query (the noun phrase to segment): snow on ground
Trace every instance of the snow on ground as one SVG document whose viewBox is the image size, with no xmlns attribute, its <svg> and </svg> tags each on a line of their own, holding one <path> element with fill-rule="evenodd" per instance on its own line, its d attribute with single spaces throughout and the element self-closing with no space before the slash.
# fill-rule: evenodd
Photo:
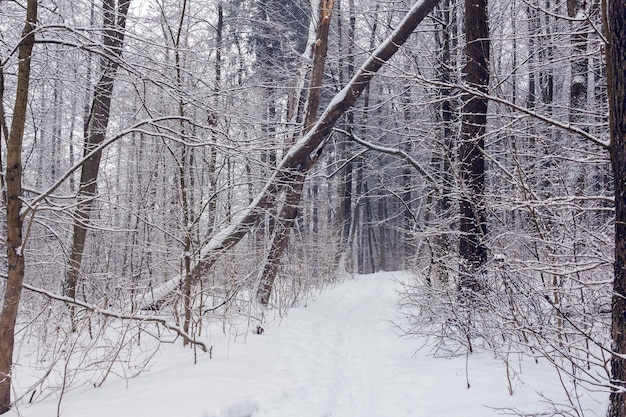
<svg viewBox="0 0 626 417">
<path fill-rule="evenodd" d="M 100 388 L 66 393 L 59 406 L 63 417 L 363 417 L 438 416 L 486 417 L 505 415 L 507 409 L 515 408 L 527 412 L 536 412 L 549 408 L 542 395 L 557 402 L 565 402 L 565 395 L 555 371 L 542 361 L 512 361 L 511 369 L 514 394 L 509 396 L 505 364 L 486 352 L 448 359 L 434 358 L 428 348 L 419 349 L 425 341 L 403 337 L 395 324 L 402 321 L 397 305 L 398 280 L 406 279 L 405 273 L 382 273 L 362 276 L 337 285 L 320 295 L 305 307 L 293 308 L 285 319 L 276 318 L 266 326 L 263 335 L 249 334 L 236 340 L 211 335 L 209 343 L 214 346 L 212 359 L 206 354 L 198 354 L 198 363 L 194 365 L 192 352 L 178 344 L 165 346 L 150 371 L 128 381 L 110 380 Z M 58 398 L 45 400 L 32 406 L 21 405 L 8 416 L 48 417 L 57 415 Z M 605 394 L 596 394 L 600 402 L 585 395 L 582 399 L 585 416 L 602 416 L 606 407 Z"/>
</svg>

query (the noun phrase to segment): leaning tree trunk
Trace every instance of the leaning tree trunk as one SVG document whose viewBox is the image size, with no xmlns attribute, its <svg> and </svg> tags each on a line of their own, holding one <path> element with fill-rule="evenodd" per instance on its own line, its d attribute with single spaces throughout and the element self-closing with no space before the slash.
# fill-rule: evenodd
<svg viewBox="0 0 626 417">
<path fill-rule="evenodd" d="M 487 229 L 484 202 L 485 160 L 483 154 L 488 100 L 484 97 L 468 95 L 464 98 L 462 113 L 461 144 L 459 148 L 459 174 L 461 186 L 460 199 L 460 239 L 459 250 L 462 261 L 459 285 L 461 289 L 477 291 L 480 286 L 477 275 L 487 260 L 487 249 L 484 241 Z M 466 12 L 465 22 L 466 40 L 466 82 L 471 87 L 486 94 L 489 82 L 489 35 L 487 15 L 487 0 L 465 0 Z"/>
<path fill-rule="evenodd" d="M 110 116 L 110 107 L 115 75 L 119 66 L 125 34 L 125 26 L 130 0 L 103 0 L 104 23 L 104 35 L 103 40 L 104 50 L 100 60 L 100 66 L 101 76 L 94 89 L 94 94 L 90 111 L 85 125 L 84 140 L 84 156 L 88 155 L 104 141 Z M 65 295 L 71 298 L 75 298 L 90 217 L 96 192 L 96 187 L 102 151 L 96 152 L 82 165 L 78 201 L 73 228 L 72 243 L 68 269 L 65 286 Z"/>
<path fill-rule="evenodd" d="M 23 217 L 21 212 L 22 206 L 22 160 L 21 155 L 27 110 L 30 76 L 31 56 L 35 41 L 34 31 L 37 19 L 37 0 L 28 0 L 26 12 L 26 22 L 22 32 L 22 40 L 18 49 L 18 69 L 17 88 L 10 133 L 7 141 L 6 176 L 6 184 L 7 258 L 8 270 L 2 312 L 0 316 L 0 414 L 7 412 L 11 405 L 12 360 L 14 347 L 15 327 L 22 289 L 25 270 L 24 251 L 24 242 L 22 236 Z"/>
<path fill-rule="evenodd" d="M 260 283 L 257 292 L 257 299 L 263 306 L 268 304 L 274 283 L 280 264 L 280 259 L 288 242 L 288 237 L 297 215 L 302 196 L 302 192 L 306 178 L 306 174 L 314 161 L 309 157 L 306 164 L 288 177 L 288 182 L 285 189 L 285 201 L 279 213 L 270 245 L 261 274 Z M 315 123 L 321 95 L 322 82 L 327 51 L 328 37 L 334 0 L 320 0 L 319 7 L 318 23 L 316 33 L 316 41 L 313 53 L 313 60 L 304 119 L 304 134 L 308 132 Z"/>
<path fill-rule="evenodd" d="M 612 327 L 613 355 L 611 359 L 611 390 L 608 417 L 626 417 L 626 70 L 626 0 L 610 0 L 608 4 L 608 31 L 609 43 L 607 51 L 607 81 L 609 96 L 611 138 L 610 147 L 610 155 L 614 178 L 615 208 L 615 248 L 614 279 L 612 303 Z"/>
</svg>

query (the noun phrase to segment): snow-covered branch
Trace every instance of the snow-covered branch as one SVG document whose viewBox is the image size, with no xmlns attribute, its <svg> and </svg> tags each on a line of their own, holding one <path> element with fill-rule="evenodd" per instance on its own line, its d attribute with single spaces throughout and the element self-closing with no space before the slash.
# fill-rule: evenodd
<svg viewBox="0 0 626 417">
<path fill-rule="evenodd" d="M 419 174 L 423 176 L 431 185 L 436 185 L 440 183 L 425 170 L 418 161 L 417 161 L 402 149 L 385 147 L 370 142 L 342 129 L 336 128 L 334 130 L 349 136 L 351 140 L 371 150 L 386 154 L 397 156 L 405 160 L 406 162 L 417 170 Z"/>
<path fill-rule="evenodd" d="M 24 218 L 55 191 L 79 169 L 82 165 L 96 154 L 121 139 L 132 133 L 141 132 L 157 136 L 163 136 L 158 133 L 145 131 L 139 128 L 148 125 L 154 125 L 161 122 L 176 120 L 182 120 L 193 123 L 190 119 L 179 116 L 164 116 L 166 117 L 152 118 L 138 122 L 132 126 L 117 133 L 117 134 L 100 144 L 71 167 L 48 188 L 31 201 L 25 201 L 25 206 L 22 210 L 21 217 Z M 170 137 L 176 140 L 180 142 L 180 139 Z"/>
<path fill-rule="evenodd" d="M 534 110 L 514 103 L 506 99 L 480 91 L 465 84 L 453 84 L 425 78 L 418 75 L 413 76 L 423 82 L 437 87 L 452 88 L 460 90 L 473 96 L 484 98 L 495 103 L 501 104 L 526 115 L 558 128 L 580 136 L 594 144 L 599 146 L 607 151 L 610 145 L 608 140 L 603 140 L 586 131 L 567 122 L 562 122 L 541 114 Z"/>
</svg>

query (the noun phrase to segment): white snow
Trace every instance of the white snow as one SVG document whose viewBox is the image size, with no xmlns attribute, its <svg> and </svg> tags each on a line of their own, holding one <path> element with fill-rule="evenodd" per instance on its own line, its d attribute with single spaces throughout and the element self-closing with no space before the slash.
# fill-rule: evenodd
<svg viewBox="0 0 626 417">
<path fill-rule="evenodd" d="M 63 417 L 352 417 L 451 416 L 478 417 L 501 416 L 510 408 L 536 413 L 550 407 L 541 396 L 562 404 L 566 397 L 554 369 L 545 361 L 511 359 L 513 395 L 509 395 L 506 369 L 502 361 L 485 352 L 454 358 L 435 358 L 420 337 L 400 337 L 398 326 L 403 319 L 397 306 L 398 280 L 407 279 L 407 273 L 381 273 L 361 276 L 337 285 L 304 306 L 292 309 L 285 318 L 274 317 L 265 327 L 265 332 L 259 336 L 243 328 L 237 337 L 218 334 L 205 335 L 207 344 L 213 346 L 213 358 L 198 352 L 198 363 L 193 365 L 193 352 L 177 344 L 164 346 L 150 371 L 128 381 L 110 379 L 100 388 L 65 393 L 60 406 Z M 49 398 L 33 405 L 21 405 L 7 416 L 47 417 L 56 415 L 58 399 Z M 580 397 L 587 416 L 602 416 L 606 407 L 606 394 L 595 393 L 596 399 L 588 395 Z"/>
</svg>

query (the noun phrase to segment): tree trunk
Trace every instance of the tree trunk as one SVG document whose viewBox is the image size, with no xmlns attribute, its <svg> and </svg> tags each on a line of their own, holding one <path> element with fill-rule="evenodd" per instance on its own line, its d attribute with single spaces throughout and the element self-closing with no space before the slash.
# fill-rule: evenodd
<svg viewBox="0 0 626 417">
<path fill-rule="evenodd" d="M 537 68 L 536 58 L 535 54 L 531 54 L 528 58 L 528 66 L 529 70 L 528 75 L 528 93 L 526 101 L 526 107 L 529 109 L 535 109 L 537 102 L 537 83 L 536 79 L 537 75 L 536 66 Z M 528 2 L 526 4 L 526 12 L 528 16 L 528 33 L 529 31 L 528 46 L 529 50 L 533 51 L 537 49 L 536 43 L 540 33 L 539 28 L 540 24 L 538 14 L 538 8 Z"/>
<path fill-rule="evenodd" d="M 104 141 L 109 120 L 111 100 L 115 76 L 121 57 L 124 38 L 127 12 L 130 4 L 130 0 L 103 0 L 104 21 L 103 25 L 105 29 L 103 38 L 104 52 L 100 60 L 101 77 L 94 88 L 94 95 L 88 119 L 85 123 L 84 155 L 88 155 Z M 65 286 L 65 295 L 72 298 L 76 298 L 76 292 L 85 244 L 87 231 L 90 220 L 93 203 L 96 193 L 96 187 L 102 151 L 98 151 L 82 165 L 77 207 L 74 220 L 71 251 Z"/>
<path fill-rule="evenodd" d="M 478 290 L 480 286 L 477 275 L 487 260 L 487 249 L 484 241 L 487 230 L 484 201 L 485 161 L 483 154 L 488 99 L 469 95 L 464 98 L 462 113 L 461 144 L 459 150 L 459 174 L 461 186 L 460 199 L 460 243 L 459 250 L 462 261 L 459 285 L 461 289 Z M 489 35 L 487 15 L 487 0 L 465 0 L 466 12 L 465 24 L 466 38 L 466 81 L 469 86 L 485 93 L 488 89 L 489 79 Z"/>
<path fill-rule="evenodd" d="M 360 273 L 363 269 L 363 258 L 360 241 L 360 237 L 362 234 L 363 225 L 361 221 L 361 203 L 363 192 L 363 162 L 361 158 L 358 158 L 355 163 L 355 201 L 352 216 L 352 224 L 350 229 L 349 246 L 352 253 L 352 271 L 355 273 Z"/>
<path fill-rule="evenodd" d="M 339 184 L 339 195 L 340 201 L 338 221 L 338 225 L 341 231 L 340 239 L 340 246 L 338 256 L 340 270 L 344 271 L 352 268 L 347 266 L 352 250 L 350 243 L 352 220 L 353 188 L 353 162 L 350 156 L 350 151 L 349 140 L 345 140 L 341 142 L 339 149 L 339 155 L 341 159 L 346 159 L 345 165 L 342 169 Z M 341 87 L 345 86 L 343 65 L 344 55 L 347 62 L 345 71 L 350 78 L 353 75 L 355 66 L 354 62 L 353 43 L 356 27 L 356 15 L 355 11 L 354 0 L 349 0 L 349 9 L 348 44 L 345 53 L 342 43 L 343 39 L 341 30 L 337 29 L 340 33 L 340 46 L 339 50 L 340 60 L 340 70 L 339 74 Z M 345 130 L 351 134 L 354 124 L 354 112 L 348 112 L 345 123 Z M 340 14 L 338 20 L 340 29 L 342 26 L 342 18 Z M 341 12 L 341 3 L 338 3 L 338 11 Z"/>
<path fill-rule="evenodd" d="M 454 159 L 454 149 L 456 142 L 454 125 L 458 118 L 458 106 L 453 102 L 452 89 L 447 87 L 441 90 L 441 117 L 443 150 L 438 162 L 438 168 L 443 182 L 440 187 L 441 193 L 436 209 L 438 216 L 438 221 L 449 218 L 452 205 L 452 194 L 453 176 L 451 163 Z M 442 16 L 443 20 L 442 35 L 442 46 L 440 74 L 443 83 L 453 83 L 453 70 L 456 65 L 456 56 L 454 52 L 458 45 L 457 31 L 458 23 L 456 16 L 456 0 L 446 0 L 443 4 Z M 438 266 L 438 277 L 442 283 L 447 283 L 449 278 L 448 267 L 443 260 L 452 243 L 448 232 L 452 226 L 449 220 L 443 223 L 443 233 L 437 237 L 434 247 L 436 251 L 435 261 Z"/>
<path fill-rule="evenodd" d="M 37 0 L 27 0 L 26 20 L 22 33 L 22 40 L 18 49 L 18 69 L 17 88 L 12 120 L 7 145 L 6 193 L 7 249 L 7 258 L 8 270 L 2 312 L 0 316 L 0 414 L 7 412 L 11 405 L 12 364 L 14 347 L 15 325 L 22 291 L 25 270 L 24 249 L 24 242 L 22 238 L 22 232 L 23 220 L 21 211 L 22 207 L 22 147 L 27 111 L 31 63 L 31 56 L 35 41 L 34 31 L 37 19 Z"/>
<path fill-rule="evenodd" d="M 300 204 L 305 177 L 305 173 L 298 173 L 287 179 L 290 184 L 286 193 L 286 199 L 282 206 L 276 223 L 274 228 L 274 232 L 263 269 L 261 273 L 261 278 L 256 296 L 258 301 L 263 305 L 268 305 L 277 273 L 280 266 L 280 259 L 287 245 L 290 232 L 298 213 L 298 208 Z"/>
<path fill-rule="evenodd" d="M 386 203 L 385 196 L 378 198 L 377 204 L 377 208 L 379 243 L 378 249 L 379 255 L 379 271 L 386 271 L 388 267 L 387 264 L 387 235 L 386 224 L 387 218 Z"/>
<path fill-rule="evenodd" d="M 191 295 L 193 286 L 191 270 L 191 261 L 193 241 L 192 236 L 192 227 L 194 220 L 192 204 L 193 184 L 188 184 L 187 167 L 193 168 L 193 151 L 183 145 L 180 157 L 170 150 L 174 159 L 178 165 L 178 179 L 180 190 L 180 197 L 184 238 L 182 266 L 183 276 L 182 290 L 184 317 L 183 322 L 183 331 L 188 334 L 191 325 L 193 303 Z M 177 87 L 182 91 L 183 87 L 181 56 L 181 41 L 183 28 L 187 13 L 187 1 L 183 0 L 175 37 L 170 31 L 171 39 L 173 45 Z M 186 130 L 183 120 L 185 116 L 185 102 L 180 98 L 178 103 L 179 129 L 179 135 L 185 138 Z M 189 172 L 189 182 L 193 182 L 193 173 Z M 185 339 L 182 344 L 186 345 L 190 342 Z M 221 10 L 218 6 L 218 15 L 220 15 Z"/>
<path fill-rule="evenodd" d="M 614 178 L 615 208 L 615 248 L 614 279 L 612 303 L 612 349 L 614 353 L 611 359 L 611 389 L 608 417 L 626 417 L 626 73 L 624 69 L 626 65 L 626 0 L 610 0 L 608 4 L 607 17 L 609 44 L 607 50 L 607 81 L 609 96 L 611 142 L 610 155 Z"/>
<path fill-rule="evenodd" d="M 285 202 L 279 212 L 274 232 L 261 274 L 260 283 L 257 293 L 257 299 L 263 305 L 267 305 L 280 264 L 280 259 L 288 242 L 288 237 L 297 215 L 306 176 L 313 162 L 310 158 L 297 172 L 289 176 L 285 191 Z M 316 32 L 317 40 L 314 47 L 314 54 L 304 119 L 304 130 L 305 134 L 312 128 L 316 120 L 321 94 L 322 82 L 327 51 L 329 30 L 334 0 L 320 0 L 319 7 L 318 24 Z"/>
</svg>

